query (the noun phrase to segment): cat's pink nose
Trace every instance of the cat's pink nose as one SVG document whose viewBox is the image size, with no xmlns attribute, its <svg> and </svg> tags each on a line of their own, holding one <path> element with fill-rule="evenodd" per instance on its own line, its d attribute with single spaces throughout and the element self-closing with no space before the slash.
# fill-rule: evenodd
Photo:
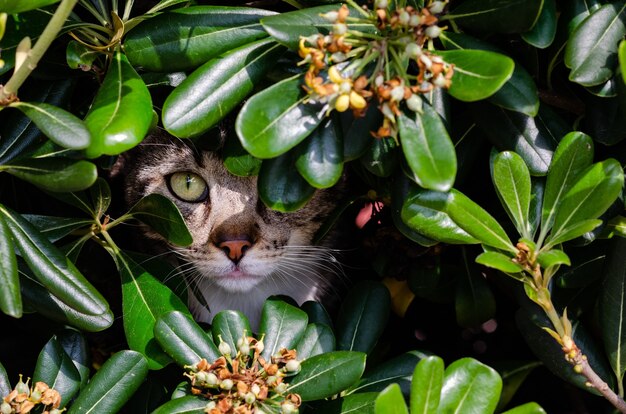
<svg viewBox="0 0 626 414">
<path fill-rule="evenodd" d="M 243 239 L 245 240 L 230 240 L 224 241 L 218 244 L 218 247 L 223 250 L 230 259 L 235 263 L 239 262 L 245 253 L 252 245 L 250 241 Z"/>
</svg>

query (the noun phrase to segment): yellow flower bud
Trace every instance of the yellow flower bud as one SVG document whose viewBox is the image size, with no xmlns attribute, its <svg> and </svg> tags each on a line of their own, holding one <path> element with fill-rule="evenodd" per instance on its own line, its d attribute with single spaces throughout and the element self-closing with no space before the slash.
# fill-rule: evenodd
<svg viewBox="0 0 626 414">
<path fill-rule="evenodd" d="M 328 71 L 328 76 L 332 83 L 342 83 L 344 80 L 336 66 L 331 66 Z"/>
<path fill-rule="evenodd" d="M 350 104 L 350 96 L 347 94 L 343 94 L 338 97 L 335 103 L 335 109 L 339 112 L 343 112 L 347 110 L 349 108 Z"/>
<path fill-rule="evenodd" d="M 365 99 L 360 95 L 354 91 L 351 91 L 350 96 L 350 104 L 353 108 L 358 109 L 362 109 L 366 107 L 367 103 Z"/>
</svg>

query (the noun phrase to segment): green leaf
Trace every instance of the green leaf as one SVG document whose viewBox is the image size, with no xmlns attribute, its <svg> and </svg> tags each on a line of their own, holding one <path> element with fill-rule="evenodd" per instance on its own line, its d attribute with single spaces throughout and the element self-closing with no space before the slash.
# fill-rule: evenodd
<svg viewBox="0 0 626 414">
<path fill-rule="evenodd" d="M 108 413 L 112 414 L 118 412 L 140 386 L 148 374 L 148 362 L 139 352 L 125 350 L 114 354 L 98 371 L 72 404 L 67 414 L 101 414 Z"/>
<path fill-rule="evenodd" d="M 222 154 L 224 165 L 231 174 L 245 177 L 258 175 L 262 161 L 249 154 L 242 146 L 238 138 L 233 134 L 227 134 L 226 140 L 222 150 Z"/>
<path fill-rule="evenodd" d="M 601 290 L 601 295 L 599 299 L 600 313 L 600 320 L 605 351 L 616 377 L 621 381 L 626 371 L 626 329 L 624 329 L 626 325 L 626 269 L 623 265 L 624 252 L 626 251 L 626 239 L 619 237 L 612 241 L 602 273 L 605 275 Z"/>
<path fill-rule="evenodd" d="M 540 15 L 534 27 L 528 32 L 522 34 L 522 38 L 528 43 L 533 46 L 542 49 L 544 49 L 551 45 L 555 38 L 557 26 L 557 19 L 556 0 L 544 0 Z"/>
<path fill-rule="evenodd" d="M 378 177 L 389 177 L 397 169 L 399 157 L 398 144 L 394 138 L 388 137 L 382 137 L 384 138 L 375 139 L 369 146 L 366 152 L 360 157 L 359 161 L 367 171 Z"/>
<path fill-rule="evenodd" d="M 607 160 L 593 164 L 581 173 L 556 207 L 554 223 L 551 235 L 546 244 L 555 244 L 554 240 L 560 238 L 566 229 L 579 223 L 598 218 L 615 200 L 621 192 L 624 181 L 624 176 L 622 168 L 619 162 L 613 159 Z"/>
<path fill-rule="evenodd" d="M 576 181 L 581 171 L 591 165 L 593 158 L 593 142 L 589 136 L 580 132 L 571 132 L 565 136 L 559 144 L 555 152 L 549 168 L 545 189 L 543 195 L 543 201 L 541 219 L 542 232 L 546 232 L 552 228 L 557 209 L 563 200 L 566 194 Z"/>
<path fill-rule="evenodd" d="M 310 300 L 303 303 L 300 308 L 307 313 L 309 323 L 323 324 L 333 329 L 333 323 L 327 311 L 324 307 L 320 302 Z"/>
<path fill-rule="evenodd" d="M 621 75 L 624 83 L 626 83 L 626 40 L 622 40 L 619 45 L 618 50 L 618 57 Z"/>
<path fill-rule="evenodd" d="M 598 219 L 590 219 L 588 220 L 578 221 L 562 229 L 557 233 L 551 234 L 546 240 L 544 248 L 549 248 L 574 239 L 592 231 L 602 224 L 602 220 Z"/>
<path fill-rule="evenodd" d="M 512 244 L 504 230 L 494 218 L 477 204 L 463 194 L 453 188 L 447 197 L 445 210 L 456 224 L 473 237 L 479 240 L 484 244 L 502 250 L 516 254 L 517 250 Z"/>
<path fill-rule="evenodd" d="M 208 130 L 219 122 L 247 96 L 252 92 L 255 86 L 263 77 L 266 72 L 272 67 L 285 49 L 269 39 L 264 39 L 252 43 L 246 44 L 219 57 L 208 61 L 189 75 L 168 97 L 163 105 L 162 120 L 165 129 L 174 136 L 186 138 L 199 135 Z"/>
<path fill-rule="evenodd" d="M 182 367 L 187 366 L 195 366 L 203 357 L 211 363 L 217 359 L 220 355 L 217 348 L 212 340 L 196 322 L 186 313 L 178 311 L 171 311 L 159 316 L 154 327 L 154 336 L 159 344 L 168 355 L 172 357 L 177 364 Z"/>
<path fill-rule="evenodd" d="M 571 264 L 570 260 L 566 253 L 561 250 L 555 249 L 545 251 L 541 251 L 538 256 L 537 260 L 541 267 L 545 269 L 556 266 L 565 265 L 570 266 Z"/>
<path fill-rule="evenodd" d="M 295 348 L 299 340 L 303 335 L 307 325 L 308 318 L 305 312 L 281 300 L 269 298 L 264 304 L 262 311 L 258 337 L 264 337 L 263 341 L 265 346 L 262 356 L 267 360 L 279 352 L 282 348 L 291 349 Z"/>
<path fill-rule="evenodd" d="M 416 231 L 405 222 L 402 216 L 403 206 L 409 195 L 416 191 L 418 186 L 410 180 L 402 173 L 398 173 L 393 178 L 392 182 L 391 205 L 391 215 L 393 223 L 397 230 L 401 232 L 407 238 L 423 246 L 432 246 L 438 243 L 437 241 L 427 237 L 421 233 Z M 418 220 L 425 217 L 430 217 L 434 212 L 428 210 L 423 213 L 407 212 L 407 218 L 408 222 L 414 218 Z M 439 225 L 439 220 L 432 221 L 435 225 Z M 415 205 L 410 208 L 420 208 Z"/>
<path fill-rule="evenodd" d="M 310 323 L 306 328 L 302 336 L 296 346 L 297 355 L 299 359 L 306 359 L 321 354 L 333 351 L 335 350 L 335 337 L 331 328 L 323 324 Z"/>
<path fill-rule="evenodd" d="M 0 362 L 0 394 L 5 396 L 9 394 L 11 392 L 12 388 L 9 381 L 6 371 L 2 364 Z"/>
<path fill-rule="evenodd" d="M 351 161 L 359 158 L 365 154 L 368 149 L 375 141 L 369 132 L 375 131 L 379 128 L 383 121 L 383 116 L 376 105 L 369 105 L 366 111 L 365 116 L 361 117 L 354 117 L 350 110 L 339 114 L 339 118 L 342 128 L 342 132 L 344 147 L 343 151 L 344 157 L 344 161 Z"/>
<path fill-rule="evenodd" d="M 259 175 L 257 184 L 260 199 L 269 207 L 275 210 L 283 212 L 289 212 L 297 210 L 304 206 L 314 195 L 315 189 L 306 182 L 294 167 L 293 159 L 293 155 L 291 152 L 272 159 L 263 161 Z"/>
<path fill-rule="evenodd" d="M 452 20 L 457 24 L 462 27 L 479 31 L 495 33 L 522 33 L 531 29 L 536 23 L 542 10 L 543 0 L 469 0 L 462 3 L 444 16 L 444 20 Z"/>
<path fill-rule="evenodd" d="M 65 406 L 79 390 L 81 383 L 81 377 L 73 362 L 60 344 L 56 337 L 52 337 L 43 348 L 39 355 L 33 376 L 33 384 L 40 381 L 46 383 L 50 388 L 54 388 L 61 396 L 61 407 Z"/>
<path fill-rule="evenodd" d="M 506 151 L 498 154 L 493 161 L 492 178 L 500 200 L 506 211 L 519 233 L 522 237 L 531 238 L 531 224 L 529 221 L 529 213 L 531 194 L 531 185 L 530 174 L 524 161 L 520 156 L 513 152 Z"/>
<path fill-rule="evenodd" d="M 115 53 L 102 84 L 97 93 L 86 117 L 85 122 L 91 134 L 91 142 L 84 152 L 88 158 L 96 158 L 104 154 L 109 155 L 116 155 L 128 150 L 140 143 L 148 132 L 153 119 L 151 96 L 144 82 L 131 65 L 125 55 L 119 51 Z"/>
<path fill-rule="evenodd" d="M 577 26 L 567 42 L 565 52 L 565 65 L 571 69 L 569 76 L 570 81 L 586 86 L 598 85 L 608 80 L 613 76 L 617 61 L 618 45 L 626 33 L 626 2 L 618 1 L 603 6 L 592 12 L 590 16 Z"/>
<path fill-rule="evenodd" d="M 47 191 L 60 192 L 66 192 L 79 191 L 90 187 L 95 181 L 97 177 L 97 168 L 93 163 L 83 160 L 75 160 L 67 158 L 55 158 L 34 158 L 14 161 L 1 167 L 7 171 L 7 172 L 23 180 L 31 183 Z"/>
<path fill-rule="evenodd" d="M 50 195 L 65 203 L 69 204 L 86 213 L 91 217 L 95 219 L 101 219 L 104 214 L 107 210 L 111 201 L 111 191 L 107 182 L 104 179 L 100 178 L 96 180 L 95 184 L 85 191 L 57 194 L 59 193 L 50 193 Z"/>
<path fill-rule="evenodd" d="M 20 292 L 20 286 L 16 258 L 14 250 L 14 245 L 11 238 L 11 232 L 4 218 L 0 214 L 0 311 L 12 317 L 19 318 L 22 316 L 22 298 Z"/>
<path fill-rule="evenodd" d="M 278 82 L 251 97 L 243 106 L 238 115 L 235 127 L 244 148 L 254 156 L 260 158 L 272 158 L 282 154 L 294 147 L 312 133 L 324 116 L 325 107 L 318 105 L 304 102 L 304 93 L 301 87 L 302 76 L 298 75 Z"/>
<path fill-rule="evenodd" d="M 456 156 L 452 142 L 440 117 L 430 105 L 424 104 L 422 114 L 410 111 L 402 112 L 398 118 L 399 133 L 403 151 L 408 164 L 414 174 L 412 178 L 419 185 L 427 189 L 442 191 L 447 191 L 453 186 L 457 168 Z"/>
<path fill-rule="evenodd" d="M 188 246 L 193 242 L 193 238 L 188 229 L 180 212 L 174 203 L 168 198 L 160 194 L 153 193 L 144 197 L 135 204 L 128 213 L 129 214 L 147 224 L 154 230 L 170 242 L 178 246 Z"/>
<path fill-rule="evenodd" d="M 502 387 L 502 380 L 495 370 L 471 358 L 462 358 L 449 365 L 446 369 L 444 375 L 439 412 L 475 412 L 486 413 L 495 411 Z"/>
<path fill-rule="evenodd" d="M 5 13 L 12 14 L 21 13 L 26 11 L 43 7 L 52 4 L 59 2 L 59 0 L 0 0 L 0 13 Z"/>
<path fill-rule="evenodd" d="M 114 318 L 113 312 L 108 309 L 101 314 L 97 315 L 85 314 L 78 311 L 64 303 L 50 292 L 41 284 L 30 278 L 28 269 L 20 269 L 21 275 L 20 280 L 21 292 L 24 302 L 27 303 L 29 308 L 43 315 L 48 319 L 72 326 L 83 331 L 92 332 L 98 332 L 108 328 L 113 324 Z"/>
<path fill-rule="evenodd" d="M 501 253 L 492 251 L 488 251 L 481 254 L 476 258 L 476 262 L 482 265 L 496 269 L 501 271 L 505 273 L 509 273 L 513 274 L 518 273 L 523 271 L 523 267 L 520 265 L 512 261 L 512 257 L 506 255 Z"/>
<path fill-rule="evenodd" d="M 420 360 L 428 356 L 427 354 L 419 351 L 410 351 L 383 362 L 370 369 L 362 379 L 350 389 L 349 394 L 379 392 L 392 383 L 399 384 L 404 394 L 408 395 L 410 391 L 412 378 L 415 367 Z"/>
<path fill-rule="evenodd" d="M 68 329 L 57 334 L 57 339 L 60 345 L 70 359 L 79 374 L 81 388 L 85 386 L 89 379 L 91 363 L 91 356 L 89 346 L 86 340 L 80 332 Z"/>
<path fill-rule="evenodd" d="M 391 298 L 388 290 L 382 283 L 370 281 L 362 281 L 354 286 L 343 300 L 336 323 L 337 349 L 342 350 L 359 351 L 367 353 L 371 352 L 386 326 L 391 306 Z"/>
<path fill-rule="evenodd" d="M 463 247 L 463 274 L 458 277 L 458 281 L 456 286 L 455 307 L 457 324 L 462 327 L 473 328 L 480 326 L 494 316 L 496 312 L 496 301 L 493 293 L 480 268 L 472 263 L 468 260 L 466 249 Z"/>
<path fill-rule="evenodd" d="M 337 11 L 341 5 L 335 4 L 316 7 L 311 7 L 267 17 L 264 17 L 261 21 L 263 27 L 273 38 L 291 49 L 297 49 L 301 37 L 305 37 L 316 34 L 320 32 L 326 34 L 332 31 L 332 27 L 333 23 L 325 19 L 320 15 L 332 11 Z M 372 23 L 359 21 L 361 22 L 350 22 L 349 26 L 350 30 L 356 30 L 362 32 L 374 32 L 376 29 Z M 357 16 L 358 14 L 353 8 L 350 15 Z"/>
<path fill-rule="evenodd" d="M 91 138 L 89 131 L 83 122 L 74 115 L 56 106 L 44 103 L 13 102 L 10 106 L 21 111 L 32 120 L 43 133 L 55 143 L 65 148 L 72 149 L 81 149 L 85 148 L 90 144 Z"/>
<path fill-rule="evenodd" d="M 199 396 L 188 395 L 183 397 L 170 400 L 152 412 L 152 414 L 204 414 L 207 403 L 207 399 Z"/>
<path fill-rule="evenodd" d="M 259 23 L 259 19 L 275 14 L 273 12 L 247 7 L 193 6 L 167 12 L 141 23 L 126 36 L 124 46 L 129 59 L 134 66 L 140 66 L 150 71 L 161 72 L 185 71 L 196 68 L 213 58 L 259 39 L 266 38 L 267 34 Z"/>
<path fill-rule="evenodd" d="M 502 414 L 545 414 L 546 412 L 540 405 L 534 402 L 530 402 L 513 408 L 509 410 L 502 412 Z"/>
<path fill-rule="evenodd" d="M 187 313 L 187 308 L 175 294 L 146 271 L 123 252 L 117 252 L 116 260 L 122 281 L 122 301 L 124 328 L 127 341 L 131 349 L 142 353 L 147 358 L 149 369 L 160 369 L 169 363 L 170 359 L 159 347 L 154 337 L 154 328 L 158 318 L 169 311 L 176 310 Z"/>
<path fill-rule="evenodd" d="M 314 130 L 307 140 L 300 144 L 297 149 L 298 155 L 295 165 L 301 176 L 312 186 L 316 188 L 329 188 L 336 184 L 342 176 L 344 159 L 343 152 L 343 143 L 336 120 L 329 118 Z"/>
<path fill-rule="evenodd" d="M 542 366 L 541 362 L 537 360 L 527 361 L 517 361 L 503 361 L 495 366 L 495 367 L 501 376 L 503 381 L 503 386 L 502 391 L 496 412 L 500 412 L 502 408 L 508 406 L 510 402 L 535 368 Z"/>
<path fill-rule="evenodd" d="M 421 360 L 415 367 L 411 382 L 410 405 L 410 409 L 411 413 L 436 414 L 439 406 L 444 373 L 444 364 L 442 359 L 436 356 L 429 356 Z"/>
<path fill-rule="evenodd" d="M 402 393 L 398 384 L 391 384 L 380 392 L 375 402 L 375 414 L 408 414 L 409 412 L 404 401 Z"/>
<path fill-rule="evenodd" d="M 23 214 L 22 217 L 26 219 L 40 231 L 42 235 L 46 236 L 49 241 L 53 243 L 72 233 L 72 232 L 81 228 L 85 228 L 93 224 L 93 220 L 89 219 L 80 219 L 64 217 L 57 217 L 38 215 Z"/>
<path fill-rule="evenodd" d="M 374 414 L 374 409 L 375 401 L 379 393 L 372 392 L 364 393 L 352 394 L 331 400 L 325 400 L 322 404 L 316 405 L 317 412 L 330 413 L 353 414 Z"/>
<path fill-rule="evenodd" d="M 419 233 L 436 240 L 451 244 L 472 244 L 479 243 L 479 240 L 473 237 L 455 223 L 446 212 L 446 206 L 449 199 L 447 193 L 427 190 L 416 188 L 410 192 L 402 207 L 401 214 L 402 221 L 409 227 Z"/>
<path fill-rule="evenodd" d="M 72 262 L 43 236 L 38 232 L 36 228 L 18 214 L 3 206 L 0 206 L 0 214 L 4 219 L 12 235 L 13 241 L 31 270 L 39 282 L 43 285 L 53 294 L 62 301 L 79 312 L 94 315 L 101 315 L 109 310 L 107 302 L 100 294 L 84 277 L 76 268 Z"/>
<path fill-rule="evenodd" d="M 472 102 L 488 98 L 499 90 L 512 76 L 515 64 L 511 58 L 502 54 L 484 50 L 476 50 L 458 49 L 460 50 L 437 51 L 437 54 L 443 58 L 445 62 L 454 65 L 454 73 L 451 85 L 447 92 L 455 98 L 467 102 Z"/>
<path fill-rule="evenodd" d="M 77 41 L 73 40 L 68 43 L 66 49 L 66 60 L 69 67 L 73 69 L 91 70 L 93 62 L 100 54 L 100 52 L 92 49 Z"/>
<path fill-rule="evenodd" d="M 212 334 L 214 343 L 218 345 L 222 339 L 226 343 L 230 346 L 233 356 L 237 351 L 237 343 L 239 339 L 253 335 L 249 322 L 246 316 L 241 312 L 234 310 L 225 310 L 217 313 L 212 320 Z"/>
<path fill-rule="evenodd" d="M 525 68 L 521 65 L 515 63 L 515 67 L 511 76 L 507 82 L 503 84 L 500 89 L 488 98 L 490 102 L 503 108 L 513 111 L 520 112 L 532 117 L 537 114 L 539 107 L 539 101 L 536 84 L 534 80 Z M 443 32 L 440 37 L 444 45 L 447 49 L 477 49 L 503 53 L 501 50 L 489 43 L 477 39 L 465 34 L 449 32 Z"/>
<path fill-rule="evenodd" d="M 290 380 L 288 392 L 299 394 L 303 401 L 309 401 L 327 398 L 340 392 L 346 389 L 356 382 L 364 372 L 366 355 L 360 352 L 346 351 L 335 351 L 318 355 L 305 360 L 301 364 L 301 371 Z"/>
</svg>

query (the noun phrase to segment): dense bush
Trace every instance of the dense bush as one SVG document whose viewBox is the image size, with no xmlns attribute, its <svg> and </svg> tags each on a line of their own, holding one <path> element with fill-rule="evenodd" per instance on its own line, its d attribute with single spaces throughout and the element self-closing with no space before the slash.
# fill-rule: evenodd
<svg viewBox="0 0 626 414">
<path fill-rule="evenodd" d="M 345 1 L 322 0 L 230 2 L 179 0 L 0 0 L 0 172 L 0 276 L 0 395 L 5 396 L 0 412 L 123 412 L 360 412 L 593 412 L 626 411 L 624 400 L 625 317 L 623 150 L 626 127 L 626 1 L 555 0 Z M 334 219 L 351 221 L 362 206 L 373 213 L 353 241 L 362 257 L 344 301 L 331 317 L 319 303 L 308 302 L 299 308 L 280 297 L 266 301 L 259 331 L 253 333 L 245 316 L 232 310 L 219 314 L 211 327 L 200 327 L 190 316 L 180 284 L 161 283 L 171 271 L 164 262 L 128 251 L 119 226 L 139 219 L 176 245 L 189 245 L 192 239 L 177 208 L 167 198 L 153 193 L 124 211 L 109 172 L 119 155 L 138 145 L 155 126 L 205 147 L 215 146 L 215 126 L 226 119 L 234 125 L 221 151 L 227 168 L 235 175 L 258 175 L 259 197 L 272 208 L 287 213 L 304 206 L 317 189 L 333 187 L 344 175 L 352 179 L 348 199 L 339 203 Z M 15 381 L 21 372 L 33 381 Z"/>
</svg>

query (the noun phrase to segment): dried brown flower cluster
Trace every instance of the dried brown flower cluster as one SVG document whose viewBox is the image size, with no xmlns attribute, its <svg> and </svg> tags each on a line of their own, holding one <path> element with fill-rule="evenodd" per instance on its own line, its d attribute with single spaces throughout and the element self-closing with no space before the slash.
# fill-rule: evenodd
<svg viewBox="0 0 626 414">
<path fill-rule="evenodd" d="M 43 382 L 37 382 L 31 389 L 28 385 L 29 379 L 24 383 L 20 375 L 20 380 L 12 391 L 6 396 L 2 400 L 0 404 L 0 414 L 28 414 L 41 407 L 44 411 L 36 411 L 44 414 L 60 414 L 64 410 L 59 410 L 61 399 L 60 394 Z"/>
<path fill-rule="evenodd" d="M 431 52 L 432 40 L 438 37 L 443 29 L 439 27 L 437 15 L 444 10 L 447 1 L 431 1 L 427 7 L 417 9 L 407 5 L 390 12 L 387 0 L 376 0 L 373 11 L 359 9 L 363 18 L 351 18 L 349 9 L 344 3 L 338 11 L 324 14 L 324 18 L 333 23 L 333 30 L 327 35 L 318 34 L 300 39 L 299 55 L 303 58 L 301 64 L 309 64 L 303 87 L 309 95 L 308 101 L 330 105 L 328 111 L 335 110 L 343 112 L 351 108 L 356 116 L 363 115 L 372 97 L 376 98 L 380 110 L 384 116 L 383 124 L 373 135 L 380 138 L 397 135 L 396 118 L 399 114 L 403 103 L 409 110 L 420 112 L 422 105 L 421 95 L 429 92 L 436 88 L 449 88 L 454 71 L 453 66 Z M 349 30 L 352 22 L 370 23 L 377 28 L 377 32 L 369 33 Z"/>
<path fill-rule="evenodd" d="M 210 414 L 259 414 L 272 413 L 293 414 L 298 413 L 301 402 L 299 395 L 287 392 L 288 386 L 284 381 L 285 377 L 296 374 L 300 369 L 300 363 L 296 358 L 296 351 L 283 349 L 268 362 L 261 355 L 264 349 L 263 342 L 251 337 L 245 337 L 238 340 L 236 356 L 231 357 L 231 350 L 228 344 L 221 342 L 219 348 L 222 356 L 212 363 L 203 358 L 196 366 L 188 367 L 189 371 L 185 375 L 191 379 L 192 393 L 203 396 L 210 400 L 204 412 Z"/>
</svg>

